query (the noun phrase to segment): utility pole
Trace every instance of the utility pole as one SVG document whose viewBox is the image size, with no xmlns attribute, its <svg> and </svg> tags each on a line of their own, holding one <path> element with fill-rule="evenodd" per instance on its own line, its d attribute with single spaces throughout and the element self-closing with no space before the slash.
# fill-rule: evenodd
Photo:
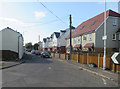
<svg viewBox="0 0 120 89">
<path fill-rule="evenodd" d="M 103 68 L 105 71 L 106 67 L 106 42 L 107 38 L 106 31 L 106 0 L 105 1 L 105 7 L 104 20 L 104 53 L 103 64 Z"/>
<path fill-rule="evenodd" d="M 71 27 L 72 29 L 71 23 L 72 25 L 71 13 L 70 15 L 70 61 L 71 59 L 72 47 L 72 34 Z"/>
</svg>

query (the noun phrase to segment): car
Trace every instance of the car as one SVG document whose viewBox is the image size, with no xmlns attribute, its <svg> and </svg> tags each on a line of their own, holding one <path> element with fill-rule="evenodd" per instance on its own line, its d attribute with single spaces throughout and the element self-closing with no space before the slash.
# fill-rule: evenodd
<svg viewBox="0 0 120 89">
<path fill-rule="evenodd" d="M 41 54 L 39 50 L 36 50 L 35 53 L 36 55 L 40 55 Z"/>
<path fill-rule="evenodd" d="M 35 50 L 32 50 L 31 53 L 34 54 L 35 54 Z"/>
<path fill-rule="evenodd" d="M 49 53 L 47 52 L 42 52 L 41 55 L 41 57 L 46 58 L 50 58 L 51 57 Z"/>
<path fill-rule="evenodd" d="M 26 49 L 26 51 L 31 52 L 31 49 Z"/>
</svg>

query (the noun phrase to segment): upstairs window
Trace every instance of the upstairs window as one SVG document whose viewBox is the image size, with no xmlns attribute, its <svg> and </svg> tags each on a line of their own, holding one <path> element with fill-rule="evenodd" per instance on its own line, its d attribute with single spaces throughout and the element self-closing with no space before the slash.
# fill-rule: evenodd
<svg viewBox="0 0 120 89">
<path fill-rule="evenodd" d="M 113 26 L 116 26 L 117 25 L 117 21 L 115 17 L 113 20 Z"/>
<path fill-rule="evenodd" d="M 92 34 L 89 34 L 89 41 L 92 41 Z"/>
<path fill-rule="evenodd" d="M 87 39 L 86 35 L 83 36 L 83 41 L 86 41 Z"/>
<path fill-rule="evenodd" d="M 73 38 L 73 42 L 76 43 L 76 38 Z"/>
<path fill-rule="evenodd" d="M 116 40 L 116 34 L 113 34 L 112 39 L 112 40 Z"/>
</svg>

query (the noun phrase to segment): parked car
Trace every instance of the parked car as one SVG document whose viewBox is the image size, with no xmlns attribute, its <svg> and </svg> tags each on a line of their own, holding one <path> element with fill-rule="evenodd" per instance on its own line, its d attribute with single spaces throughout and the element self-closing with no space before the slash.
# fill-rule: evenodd
<svg viewBox="0 0 120 89">
<path fill-rule="evenodd" d="M 41 55 L 41 57 L 46 58 L 50 58 L 50 54 L 47 52 L 42 52 Z"/>
<path fill-rule="evenodd" d="M 36 50 L 35 53 L 36 55 L 40 55 L 42 53 L 38 50 Z"/>
<path fill-rule="evenodd" d="M 35 54 L 35 50 L 32 50 L 31 53 L 34 54 Z"/>
<path fill-rule="evenodd" d="M 26 51 L 31 52 L 31 49 L 26 49 Z"/>
</svg>

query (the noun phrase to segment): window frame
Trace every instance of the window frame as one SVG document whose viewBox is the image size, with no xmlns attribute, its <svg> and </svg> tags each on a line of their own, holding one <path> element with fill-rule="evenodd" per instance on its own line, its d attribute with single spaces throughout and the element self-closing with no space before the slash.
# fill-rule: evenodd
<svg viewBox="0 0 120 89">
<path fill-rule="evenodd" d="M 116 34 L 112 34 L 112 40 L 117 40 L 116 39 Z M 113 35 L 115 35 L 115 38 L 113 39 Z"/>
<path fill-rule="evenodd" d="M 92 41 L 92 33 L 90 33 L 89 36 L 89 41 Z"/>
<path fill-rule="evenodd" d="M 113 18 L 113 24 L 112 22 L 113 26 L 115 26 L 117 25 L 117 19 L 115 18 Z"/>
</svg>

